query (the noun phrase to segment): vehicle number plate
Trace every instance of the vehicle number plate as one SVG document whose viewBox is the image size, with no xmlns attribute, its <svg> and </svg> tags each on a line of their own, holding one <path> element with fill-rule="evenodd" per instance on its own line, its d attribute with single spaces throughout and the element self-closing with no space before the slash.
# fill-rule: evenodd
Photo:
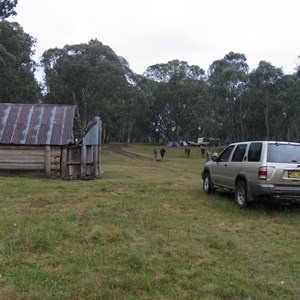
<svg viewBox="0 0 300 300">
<path fill-rule="evenodd" d="M 291 178 L 300 178 L 300 171 L 288 171 L 288 177 Z"/>
</svg>

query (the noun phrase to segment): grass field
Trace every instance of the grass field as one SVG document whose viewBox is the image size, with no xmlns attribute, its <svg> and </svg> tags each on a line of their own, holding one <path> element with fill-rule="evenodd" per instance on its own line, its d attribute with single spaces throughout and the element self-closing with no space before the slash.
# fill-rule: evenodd
<svg viewBox="0 0 300 300">
<path fill-rule="evenodd" d="M 153 146 L 134 145 L 124 150 L 140 154 L 150 159 L 130 158 L 112 153 L 108 148 L 103 148 L 100 179 L 90 181 L 72 181 L 0 177 L 0 299 L 300 299 L 300 208 L 294 206 L 260 205 L 248 210 L 241 210 L 236 207 L 231 195 L 218 193 L 208 197 L 202 192 L 201 168 L 204 162 L 198 148 L 192 148 L 191 158 L 185 158 L 182 149 L 167 149 L 165 161 L 151 161 Z"/>
</svg>

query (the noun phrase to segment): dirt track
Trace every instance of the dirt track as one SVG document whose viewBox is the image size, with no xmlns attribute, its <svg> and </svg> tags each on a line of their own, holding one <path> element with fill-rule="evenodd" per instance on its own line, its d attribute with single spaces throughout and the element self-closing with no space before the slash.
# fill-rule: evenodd
<svg viewBox="0 0 300 300">
<path fill-rule="evenodd" d="M 112 151 L 110 152 L 123 156 L 135 159 L 138 159 L 148 161 L 153 161 L 153 159 L 148 157 L 143 156 L 139 154 L 134 153 L 126 151 L 120 147 L 122 147 L 123 146 L 115 145 L 111 145 L 113 146 L 109 146 L 108 151 Z"/>
<path fill-rule="evenodd" d="M 171 161 L 169 160 L 161 160 L 159 157 L 155 162 L 154 157 L 145 156 L 135 153 L 129 152 L 123 149 L 121 145 L 111 145 L 109 146 L 102 151 L 106 152 L 107 150 L 107 154 L 110 152 L 126 157 L 133 159 L 142 161 L 156 168 L 163 168 L 173 174 L 177 172 L 178 171 L 177 167 L 176 167 L 171 164 L 166 163 Z M 189 170 L 187 170 L 188 174 Z"/>
</svg>

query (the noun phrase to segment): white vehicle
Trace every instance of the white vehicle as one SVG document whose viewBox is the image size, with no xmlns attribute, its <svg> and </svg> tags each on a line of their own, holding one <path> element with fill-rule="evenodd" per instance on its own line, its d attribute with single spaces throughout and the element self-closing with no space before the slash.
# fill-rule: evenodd
<svg viewBox="0 0 300 300">
<path fill-rule="evenodd" d="M 205 137 L 198 137 L 200 138 L 196 138 L 194 141 L 190 141 L 187 143 L 191 146 L 202 146 L 200 145 L 205 146 L 210 145 L 210 144 L 209 140 Z"/>
<path fill-rule="evenodd" d="M 230 144 L 222 151 L 219 157 L 213 157 L 212 161 L 207 162 L 204 166 L 202 174 L 204 192 L 209 194 L 216 189 L 221 189 L 231 191 L 235 193 L 235 201 L 239 207 L 246 207 L 252 201 L 256 201 L 261 198 L 265 198 L 269 199 L 273 198 L 293 202 L 300 201 L 300 143 L 281 142 L 269 141 L 255 141 L 251 142 L 243 142 Z"/>
</svg>

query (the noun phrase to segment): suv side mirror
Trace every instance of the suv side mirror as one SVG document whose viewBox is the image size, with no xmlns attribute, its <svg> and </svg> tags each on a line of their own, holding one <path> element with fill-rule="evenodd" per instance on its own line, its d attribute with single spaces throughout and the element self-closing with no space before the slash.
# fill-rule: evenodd
<svg viewBox="0 0 300 300">
<path fill-rule="evenodd" d="M 219 157 L 215 155 L 213 156 L 212 157 L 212 161 L 216 162 L 218 158 Z"/>
</svg>

